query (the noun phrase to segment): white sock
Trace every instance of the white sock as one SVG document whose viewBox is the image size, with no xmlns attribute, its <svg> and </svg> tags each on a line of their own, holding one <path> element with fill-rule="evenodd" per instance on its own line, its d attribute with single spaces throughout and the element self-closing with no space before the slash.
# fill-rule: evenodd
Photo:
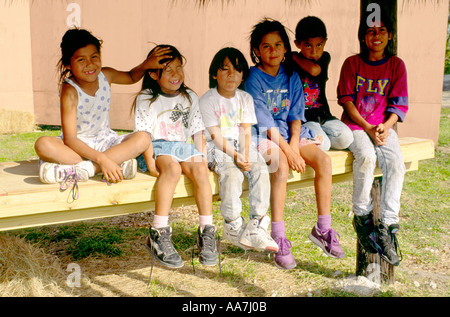
<svg viewBox="0 0 450 317">
<path fill-rule="evenodd" d="M 203 215 L 199 215 L 199 224 L 201 229 L 203 230 L 205 226 L 206 225 L 210 224 L 211 226 L 213 223 L 213 219 L 212 215 L 205 216 Z"/>
<path fill-rule="evenodd" d="M 164 216 L 154 215 L 153 224 L 152 226 L 157 229 L 160 228 L 168 226 L 169 216 Z"/>
</svg>

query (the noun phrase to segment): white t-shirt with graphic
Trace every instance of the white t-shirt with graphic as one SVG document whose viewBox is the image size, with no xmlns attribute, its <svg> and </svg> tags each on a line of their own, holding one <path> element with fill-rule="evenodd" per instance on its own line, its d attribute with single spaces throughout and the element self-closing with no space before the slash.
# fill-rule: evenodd
<svg viewBox="0 0 450 317">
<path fill-rule="evenodd" d="M 205 128 L 199 108 L 199 99 L 195 92 L 188 90 L 192 103 L 185 97 L 181 94 L 174 96 L 159 95 L 154 102 L 150 104 L 151 92 L 148 90 L 138 96 L 136 101 L 135 122 L 135 126 L 134 131 L 146 131 L 150 133 L 153 140 L 179 141 L 182 142 L 192 143 L 192 136 L 197 133 L 205 130 Z"/>
<path fill-rule="evenodd" d="M 225 98 L 219 94 L 216 88 L 212 88 L 203 95 L 200 100 L 200 110 L 206 128 L 214 126 L 218 126 L 221 128 L 222 136 L 227 139 L 239 140 L 239 128 L 241 123 L 255 124 L 257 123 L 252 96 L 243 90 L 237 89 L 234 98 Z M 207 139 L 210 140 L 210 136 L 207 132 Z"/>
</svg>

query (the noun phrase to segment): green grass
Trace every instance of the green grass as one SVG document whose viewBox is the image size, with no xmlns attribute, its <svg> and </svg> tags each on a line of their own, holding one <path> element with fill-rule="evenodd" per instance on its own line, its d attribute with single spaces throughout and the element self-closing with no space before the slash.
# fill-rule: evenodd
<svg viewBox="0 0 450 317">
<path fill-rule="evenodd" d="M 29 229 L 17 231 L 18 236 L 23 238 L 30 243 L 51 247 L 54 253 L 59 256 L 68 257 L 72 260 L 76 261 L 88 257 L 94 257 L 105 256 L 110 257 L 126 255 L 130 249 L 127 241 L 138 236 L 146 235 L 146 229 L 126 230 L 100 222 L 94 223 L 78 223 L 70 225 L 66 225 L 43 227 L 36 229 Z"/>
<path fill-rule="evenodd" d="M 431 274 L 448 274 L 446 251 L 448 247 L 449 217 L 449 177 L 450 109 L 442 109 L 439 141 L 435 159 L 421 162 L 418 171 L 406 173 L 403 191 L 399 239 L 404 260 L 396 270 L 396 279 L 400 284 L 395 287 L 386 287 L 374 296 L 383 297 L 450 296 L 449 288 L 414 287 L 413 281 L 420 280 L 423 285 L 429 281 Z M 356 253 L 356 235 L 352 227 L 350 218 L 352 186 L 351 182 L 333 185 L 332 200 L 332 215 L 333 227 L 341 236 L 340 242 L 346 252 L 346 258 L 337 260 L 324 256 L 322 252 L 308 240 L 308 236 L 317 218 L 315 198 L 313 189 L 289 191 L 285 212 L 286 232 L 293 245 L 292 251 L 298 263 L 298 268 L 287 273 L 296 285 L 314 288 L 314 296 L 331 297 L 355 297 L 355 294 L 335 289 L 330 283 L 354 274 Z M 91 257 L 103 259 L 131 257 L 133 243 L 141 244 L 147 232 L 146 228 L 122 228 L 105 220 L 21 230 L 10 233 L 17 235 L 59 257 L 73 261 Z M 266 255 L 253 253 L 252 258 L 258 257 L 259 261 L 249 261 L 241 249 L 233 247 L 225 247 L 222 257 L 227 258 L 222 267 L 223 273 L 222 277 L 229 285 L 250 293 L 258 289 L 251 281 L 260 279 L 261 265 L 272 264 L 273 259 Z M 0 160 L 24 160 L 35 157 L 33 150 L 33 142 L 41 135 L 58 135 L 60 131 L 44 130 L 29 134 L 5 136 L 0 136 Z M 183 215 L 173 223 L 174 243 L 184 258 L 189 258 L 197 228 L 198 222 L 194 213 L 190 220 Z M 152 296 L 171 296 L 179 294 L 175 288 L 165 285 L 164 281 L 153 280 L 151 290 Z M 220 233 L 223 221 L 219 211 L 220 203 L 215 202 L 213 211 L 215 223 Z M 248 199 L 244 198 L 243 203 L 244 213 L 248 213 Z M 427 275 L 422 280 L 418 278 L 424 271 Z M 439 281 L 439 275 L 434 278 Z"/>
<path fill-rule="evenodd" d="M 446 147 L 450 146 L 450 108 L 443 108 L 441 111 L 440 130 L 438 142 L 438 146 L 444 147 L 445 145 Z"/>
<path fill-rule="evenodd" d="M 60 128 L 55 126 L 38 126 L 34 132 L 20 134 L 6 135 L 0 135 L 0 162 L 17 161 L 27 160 L 32 159 L 38 159 L 34 149 L 34 144 L 39 137 L 44 136 L 59 136 L 61 132 Z M 121 134 L 129 133 L 131 131 L 115 131 Z"/>
<path fill-rule="evenodd" d="M 61 133 L 59 129 L 51 129 L 51 127 L 44 127 L 38 128 L 35 132 L 19 134 L 9 135 L 0 135 L 0 162 L 19 161 L 37 158 L 34 148 L 34 144 L 36 140 L 40 137 L 45 135 L 52 136 L 57 136 Z"/>
</svg>

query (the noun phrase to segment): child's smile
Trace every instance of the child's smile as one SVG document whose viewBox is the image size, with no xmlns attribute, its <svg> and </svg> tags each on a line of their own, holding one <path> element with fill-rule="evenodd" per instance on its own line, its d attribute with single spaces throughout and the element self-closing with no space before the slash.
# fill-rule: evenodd
<svg viewBox="0 0 450 317">
<path fill-rule="evenodd" d="M 151 75 L 153 79 L 157 80 L 162 92 L 169 95 L 177 93 L 181 86 L 184 80 L 184 74 L 183 67 L 181 61 L 177 58 L 168 64 L 164 69 L 161 74 L 159 79 L 157 73 L 152 73 Z"/>
<path fill-rule="evenodd" d="M 389 32 L 382 22 L 379 26 L 374 26 L 367 29 L 365 37 L 365 42 L 369 51 L 369 60 L 381 60 L 384 56 L 384 51 L 388 43 L 392 38 L 392 33 Z"/>
<path fill-rule="evenodd" d="M 170 84 L 176 86 L 182 85 L 181 84 L 181 80 L 173 80 L 175 81 L 170 81 Z"/>
<path fill-rule="evenodd" d="M 100 54 L 97 49 L 94 45 L 90 44 L 77 50 L 73 55 L 70 61 L 70 70 L 73 76 L 80 85 L 93 83 L 97 81 L 98 75 L 102 67 L 101 58 Z"/>
<path fill-rule="evenodd" d="M 86 71 L 85 74 L 89 76 L 89 75 L 93 75 L 98 71 L 95 70 L 91 70 L 93 71 Z"/>
</svg>

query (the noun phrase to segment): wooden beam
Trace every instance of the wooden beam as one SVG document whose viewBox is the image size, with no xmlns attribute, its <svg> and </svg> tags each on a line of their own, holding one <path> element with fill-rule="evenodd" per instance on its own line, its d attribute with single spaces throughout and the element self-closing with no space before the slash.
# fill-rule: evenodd
<svg viewBox="0 0 450 317">
<path fill-rule="evenodd" d="M 25 161 L 23 162 L 10 162 L 0 163 L 0 231 L 26 227 L 107 217 L 139 212 L 154 209 L 155 185 L 156 179 L 148 174 L 138 173 L 135 179 L 126 181 L 109 186 L 97 176 L 86 182 L 79 183 L 80 198 L 72 202 L 68 201 L 68 192 L 60 192 L 58 184 L 43 184 L 39 181 L 37 161 Z M 419 161 L 434 158 L 434 143 L 430 140 L 411 138 L 404 138 L 400 141 L 407 171 L 417 170 Z M 327 154 L 331 157 L 334 183 L 352 180 L 352 167 L 353 157 L 350 151 L 328 151 Z M 182 175 L 174 194 L 174 207 L 195 204 L 192 182 L 186 177 Z M 291 171 L 288 181 L 288 189 L 291 190 L 314 186 L 314 172 L 308 165 L 304 174 Z M 218 178 L 214 173 L 210 173 L 210 181 L 215 200 L 219 198 Z M 243 196 L 248 195 L 248 184 L 245 179 L 243 186 Z M 381 175 L 381 171 L 376 169 L 375 176 Z"/>
</svg>

